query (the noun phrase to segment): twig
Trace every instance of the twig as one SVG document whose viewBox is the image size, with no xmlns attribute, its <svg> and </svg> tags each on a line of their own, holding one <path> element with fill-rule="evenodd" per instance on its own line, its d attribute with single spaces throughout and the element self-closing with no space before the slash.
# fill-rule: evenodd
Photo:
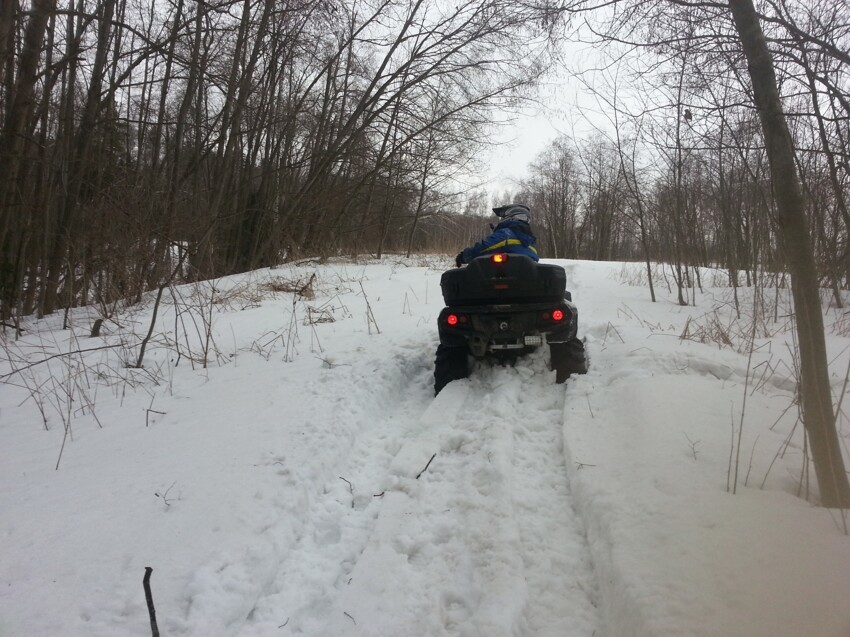
<svg viewBox="0 0 850 637">
<path fill-rule="evenodd" d="M 58 470 L 59 467 L 70 428 L 70 423 L 66 421 L 65 425 L 63 438 L 56 464 L 54 470 Z"/>
<path fill-rule="evenodd" d="M 160 415 L 166 415 L 166 412 L 163 412 L 151 409 L 147 409 L 146 412 L 146 428 L 150 427 L 149 426 L 149 417 L 150 413 L 152 413 Z"/>
<path fill-rule="evenodd" d="M 312 298 L 313 294 L 311 288 L 313 282 L 316 278 L 316 273 L 314 272 L 311 276 L 307 283 L 297 290 L 297 294 L 300 296 L 308 296 L 308 298 Z"/>
<path fill-rule="evenodd" d="M 182 267 L 184 260 L 188 255 L 188 251 L 181 255 L 176 266 L 171 272 L 168 278 L 158 288 L 148 332 L 141 342 L 139 352 L 135 366 L 137 368 L 141 368 L 144 358 L 147 346 L 153 334 L 161 301 L 165 288 L 170 287 L 173 280 Z"/>
<path fill-rule="evenodd" d="M 692 441 L 687 434 L 683 432 L 683 434 L 686 438 L 690 444 L 693 458 L 696 462 L 697 459 L 697 453 L 696 446 L 701 442 L 700 440 Z"/>
<path fill-rule="evenodd" d="M 150 619 L 152 633 L 152 637 L 159 637 L 159 630 L 157 624 L 155 611 L 150 584 L 150 579 L 152 572 L 152 567 L 145 567 L 145 574 L 143 580 L 143 586 Z"/>
<path fill-rule="evenodd" d="M 54 359 L 62 357 L 70 356 L 87 352 L 107 349 L 111 349 L 122 346 L 124 344 L 114 344 L 112 345 L 107 345 L 91 348 L 75 350 L 76 351 L 63 352 L 49 356 L 47 358 L 37 361 L 16 369 L 5 374 L 0 375 L 0 380 L 7 378 L 26 370 Z"/>
<path fill-rule="evenodd" d="M 350 493 L 352 496 L 351 508 L 353 509 L 355 505 L 354 498 L 353 484 L 349 481 L 343 477 L 339 477 L 340 480 L 342 480 L 348 484 Z"/>
<path fill-rule="evenodd" d="M 757 311 L 757 297 L 754 301 L 754 317 L 746 370 L 744 388 L 744 392 L 737 438 L 737 442 L 735 446 L 735 454 L 734 481 L 732 487 L 732 495 L 736 494 L 737 490 L 739 467 L 739 462 L 742 438 L 742 434 L 746 409 L 753 355 L 756 349 L 755 340 L 757 335 L 755 318 Z"/>
<path fill-rule="evenodd" d="M 176 483 L 176 481 L 163 493 L 155 492 L 155 496 L 162 499 L 166 506 L 170 506 L 170 500 L 166 497 L 170 491 Z"/>
<path fill-rule="evenodd" d="M 342 613 L 353 621 L 355 625 L 357 624 L 354 618 L 347 612 Z"/>
<path fill-rule="evenodd" d="M 756 437 L 756 438 L 753 444 L 751 451 L 748 468 L 745 478 L 744 483 L 744 487 L 748 486 L 748 482 L 750 474 L 752 469 L 755 450 L 760 435 Z"/>
<path fill-rule="evenodd" d="M 416 477 L 416 479 L 419 479 L 422 474 L 427 470 L 431 463 L 437 455 L 438 454 L 434 453 L 429 460 L 425 467 Z"/>
<path fill-rule="evenodd" d="M 613 331 L 624 345 L 625 342 L 616 327 L 609 321 L 606 330 L 605 335 L 603 338 L 603 346 L 607 340 L 607 335 L 608 337 L 609 330 L 614 330 Z"/>
<path fill-rule="evenodd" d="M 734 454 L 735 431 L 734 410 L 734 402 L 730 400 L 730 413 L 731 435 L 730 450 L 727 468 L 727 482 L 726 489 L 727 493 L 731 492 L 731 487 L 732 465 Z"/>
<path fill-rule="evenodd" d="M 367 307 L 367 327 L 371 328 L 370 327 L 373 322 L 377 332 L 379 335 L 381 332 L 373 313 L 368 297 L 363 286 L 362 281 L 359 282 Z"/>
</svg>

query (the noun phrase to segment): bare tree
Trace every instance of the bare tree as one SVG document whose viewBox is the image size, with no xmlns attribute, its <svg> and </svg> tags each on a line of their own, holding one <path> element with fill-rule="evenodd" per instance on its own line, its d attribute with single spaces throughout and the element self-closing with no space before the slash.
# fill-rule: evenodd
<svg viewBox="0 0 850 637">
<path fill-rule="evenodd" d="M 755 103 L 759 113 L 771 168 L 771 179 L 777 203 L 777 223 L 789 265 L 795 307 L 801 366 L 801 399 L 804 422 L 812 452 L 823 506 L 850 508 L 850 488 L 844 466 L 833 413 L 817 272 L 809 238 L 810 234 L 804 211 L 804 204 L 794 159 L 794 148 L 778 92 L 773 63 L 752 0 L 730 0 L 729 6 L 747 59 Z"/>
</svg>

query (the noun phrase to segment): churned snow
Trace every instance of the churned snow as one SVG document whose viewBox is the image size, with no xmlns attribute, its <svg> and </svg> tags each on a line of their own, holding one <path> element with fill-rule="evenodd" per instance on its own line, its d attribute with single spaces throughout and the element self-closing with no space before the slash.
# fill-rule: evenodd
<svg viewBox="0 0 850 637">
<path fill-rule="evenodd" d="M 746 347 L 752 324 L 753 293 L 739 289 L 742 318 L 738 321 L 725 275 L 705 270 L 695 306 L 679 307 L 657 269 L 658 303 L 652 304 L 641 265 L 553 260 L 566 268 L 591 362 L 589 374 L 555 386 L 544 348 L 508 368 L 477 363 L 469 379 L 452 383 L 434 399 L 432 374 L 443 259 L 388 258 L 381 262 L 304 263 L 250 273 L 167 292 L 143 369 L 130 368 L 149 325 L 154 294 L 141 305 L 116 312 L 99 337 L 89 337 L 94 310 L 76 310 L 66 331 L 59 315 L 28 322 L 22 339 L 7 333 L 0 372 L 0 636 L 143 636 L 151 633 L 142 583 L 145 566 L 153 567 L 151 586 L 162 636 L 482 636 L 598 637 L 727 636 L 850 636 L 850 542 L 841 513 L 816 507 L 816 479 L 804 463 L 805 443 L 797 416 L 787 290 L 767 290 L 751 358 Z M 825 308 L 833 387 L 838 402 L 850 357 L 850 318 L 844 309 Z M 850 430 L 847 399 L 838 420 L 845 451 Z"/>
</svg>

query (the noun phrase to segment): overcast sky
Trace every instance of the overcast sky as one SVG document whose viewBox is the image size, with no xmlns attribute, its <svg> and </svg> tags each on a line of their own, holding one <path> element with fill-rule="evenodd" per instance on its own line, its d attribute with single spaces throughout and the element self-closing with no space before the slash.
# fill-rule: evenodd
<svg viewBox="0 0 850 637">
<path fill-rule="evenodd" d="M 534 104 L 530 104 L 526 111 L 509 122 L 496 128 L 493 138 L 495 143 L 483 159 L 487 164 L 481 176 L 487 183 L 486 188 L 491 193 L 500 194 L 507 190 L 515 190 L 519 181 L 528 176 L 529 165 L 555 138 L 562 134 L 581 138 L 591 135 L 594 127 L 606 128 L 607 123 L 596 102 L 582 82 L 558 64 L 543 80 Z M 592 56 L 598 57 L 583 44 L 571 43 L 563 45 L 565 63 L 573 68 L 591 68 L 587 60 Z"/>
</svg>

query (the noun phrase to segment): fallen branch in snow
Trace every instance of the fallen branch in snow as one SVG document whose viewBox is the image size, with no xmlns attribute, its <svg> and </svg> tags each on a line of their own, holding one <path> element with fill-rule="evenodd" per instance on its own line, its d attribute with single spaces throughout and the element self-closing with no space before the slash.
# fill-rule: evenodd
<svg viewBox="0 0 850 637">
<path fill-rule="evenodd" d="M 687 440 L 690 445 L 692 456 L 696 462 L 698 453 L 696 447 L 701 441 L 699 440 L 693 442 L 687 434 L 683 432 L 683 434 Z"/>
<path fill-rule="evenodd" d="M 149 426 L 149 417 L 151 413 L 152 413 L 160 415 L 166 415 L 166 412 L 163 412 L 151 409 L 147 409 L 146 412 L 146 428 L 150 427 Z"/>
<path fill-rule="evenodd" d="M 425 467 L 416 477 L 416 479 L 419 479 L 422 474 L 427 470 L 431 463 L 437 455 L 438 454 L 434 453 L 429 460 Z"/>
<path fill-rule="evenodd" d="M 576 462 L 577 470 L 580 470 L 586 467 L 595 467 L 598 465 L 584 463 L 578 462 Z"/>
<path fill-rule="evenodd" d="M 169 507 L 172 499 L 168 499 L 168 494 L 173 487 L 176 483 L 176 481 L 171 484 L 171 486 L 163 493 L 155 492 L 154 496 L 161 498 L 166 506 Z"/>
<path fill-rule="evenodd" d="M 314 356 L 322 362 L 322 363 L 325 368 L 329 369 L 333 369 L 340 366 L 350 366 L 350 364 L 340 363 L 336 363 L 329 357 Z"/>
<path fill-rule="evenodd" d="M 152 567 L 145 567 L 145 574 L 143 580 L 143 584 L 150 620 L 152 633 L 152 637 L 159 637 L 159 632 L 156 619 L 155 611 L 150 584 L 150 579 L 152 572 Z"/>
<path fill-rule="evenodd" d="M 149 426 L 149 417 L 151 413 L 162 415 L 166 415 L 166 412 L 163 412 L 152 409 L 152 407 L 154 400 L 154 396 L 152 396 L 150 404 L 146 411 L 146 428 L 150 427 Z"/>
<path fill-rule="evenodd" d="M 352 495 L 352 499 L 351 508 L 354 508 L 354 500 L 353 485 L 351 482 L 344 478 L 340 476 L 339 479 L 342 480 L 348 484 L 350 493 Z"/>
<path fill-rule="evenodd" d="M 345 612 L 344 611 L 344 615 L 345 615 L 353 621 L 356 626 L 356 621 L 349 613 Z"/>
<path fill-rule="evenodd" d="M 617 337 L 620 339 L 621 343 L 626 343 L 625 342 L 616 327 L 609 321 L 607 325 L 605 334 L 603 338 L 603 345 L 605 345 L 609 331 L 613 330 Z"/>
</svg>

